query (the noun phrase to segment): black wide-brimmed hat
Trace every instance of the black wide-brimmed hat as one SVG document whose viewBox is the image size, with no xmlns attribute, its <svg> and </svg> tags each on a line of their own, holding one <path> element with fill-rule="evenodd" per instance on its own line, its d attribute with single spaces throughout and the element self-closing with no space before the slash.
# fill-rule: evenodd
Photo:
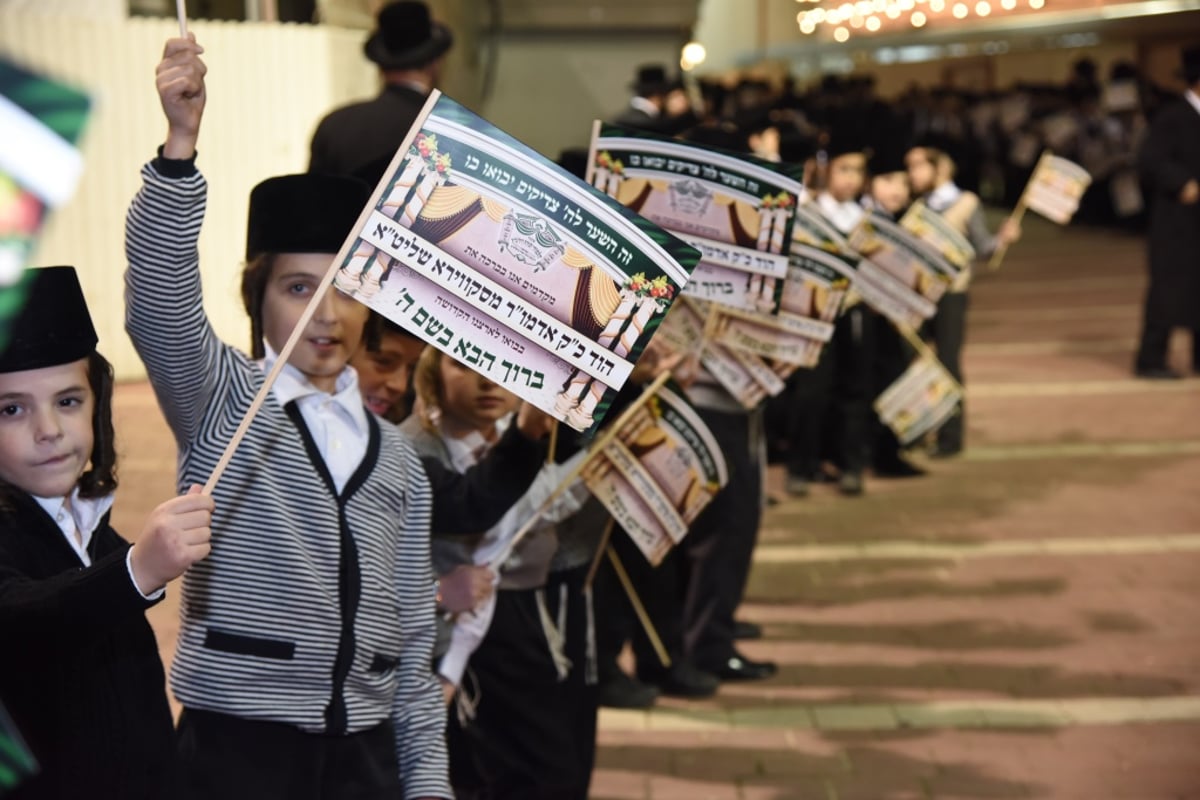
<svg viewBox="0 0 1200 800">
<path fill-rule="evenodd" d="M 630 85 L 631 89 L 640 95 L 659 94 L 666 93 L 677 86 L 679 82 L 668 78 L 665 66 L 654 64 L 652 65 L 644 65 L 638 68 L 634 82 Z"/>
<path fill-rule="evenodd" d="M 18 372 L 67 364 L 86 357 L 95 350 L 98 340 L 75 269 L 69 265 L 26 270 L 21 284 L 25 297 L 21 309 L 11 322 L 7 342 L 0 353 L 0 373 Z"/>
<path fill-rule="evenodd" d="M 1195 45 L 1183 49 L 1181 56 L 1182 64 L 1181 75 L 1187 83 L 1191 84 L 1200 81 L 1200 45 Z"/>
<path fill-rule="evenodd" d="M 424 3 L 411 0 L 402 0 L 382 7 L 377 19 L 377 28 L 364 44 L 364 52 L 367 58 L 383 69 L 409 69 L 423 66 L 445 53 L 453 45 L 453 33 L 444 25 L 432 20 L 428 6 Z"/>
<path fill-rule="evenodd" d="M 274 177 L 264 180 L 252 190 L 249 207 L 246 250 L 247 262 L 263 253 L 337 253 L 370 199 L 371 187 L 357 178 L 309 173 Z"/>
</svg>

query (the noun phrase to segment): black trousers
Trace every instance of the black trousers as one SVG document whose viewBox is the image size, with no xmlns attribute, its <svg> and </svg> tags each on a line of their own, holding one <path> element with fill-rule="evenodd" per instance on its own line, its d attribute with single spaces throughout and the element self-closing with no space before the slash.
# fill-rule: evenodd
<svg viewBox="0 0 1200 800">
<path fill-rule="evenodd" d="M 935 344 L 938 358 L 948 371 L 961 385 L 965 385 L 961 362 L 965 333 L 968 297 L 966 292 L 952 293 L 947 292 L 938 302 L 936 314 L 926 327 Z M 937 432 L 938 449 L 949 451 L 961 450 L 964 444 L 965 424 L 965 407 L 961 401 L 956 412 Z"/>
<path fill-rule="evenodd" d="M 1152 298 L 1148 292 L 1143 318 L 1143 328 L 1135 363 L 1136 370 L 1166 369 L 1170 336 L 1174 326 L 1162 323 L 1157 317 L 1151 302 Z M 1191 330 L 1192 338 L 1192 358 L 1194 371 L 1200 372 L 1200 324 Z"/>
<path fill-rule="evenodd" d="M 538 609 L 538 590 L 499 590 L 492 623 L 481 645 L 472 656 L 463 689 L 478 698 L 475 718 L 462 723 L 454 706 L 450 708 L 447 736 L 452 784 L 459 800 L 508 800 L 513 797 L 534 800 L 558 800 L 575 797 L 577 775 L 573 720 L 569 719 L 565 682 L 558 675 Z"/>
<path fill-rule="evenodd" d="M 912 361 L 914 355 L 911 347 L 888 319 L 872 311 L 874 334 L 874 364 L 870 373 L 872 402 L 902 375 Z M 868 418 L 874 432 L 870 435 L 872 458 L 875 464 L 894 462 L 899 456 L 900 444 L 893 431 L 882 422 L 872 406 Z"/>
<path fill-rule="evenodd" d="M 562 687 L 564 705 L 561 712 L 569 719 L 572 732 L 571 737 L 574 753 L 572 791 L 562 799 L 587 800 L 595 761 L 597 724 L 599 701 L 595 669 L 594 611 L 590 594 L 583 589 L 590 564 L 579 567 L 551 573 L 546 586 L 546 599 L 549 612 L 558 625 L 564 640 L 564 652 L 571 663 L 570 671 Z"/>
<path fill-rule="evenodd" d="M 384 722 L 367 731 L 343 736 L 312 735 L 285 724 L 248 720 L 233 716 L 185 708 L 178 725 L 180 784 L 180 798 L 188 800 L 391 800 L 402 795 L 396 753 L 395 736 L 390 722 Z"/>
<path fill-rule="evenodd" d="M 845 312 L 837 319 L 832 340 L 823 348 L 819 363 L 810 371 L 798 373 L 796 401 L 793 405 L 792 433 L 787 463 L 789 474 L 810 479 L 821 461 L 827 454 L 844 472 L 861 472 L 866 458 L 871 416 L 871 404 L 874 400 L 872 374 L 876 315 L 861 303 Z"/>
<path fill-rule="evenodd" d="M 717 670 L 734 652 L 734 615 L 743 598 L 757 538 L 762 509 L 761 412 L 727 413 L 698 408 L 699 415 L 712 432 L 725 457 L 729 473 L 729 483 L 698 516 L 679 547 L 681 587 L 683 592 L 683 632 L 684 652 L 700 669 Z"/>
</svg>

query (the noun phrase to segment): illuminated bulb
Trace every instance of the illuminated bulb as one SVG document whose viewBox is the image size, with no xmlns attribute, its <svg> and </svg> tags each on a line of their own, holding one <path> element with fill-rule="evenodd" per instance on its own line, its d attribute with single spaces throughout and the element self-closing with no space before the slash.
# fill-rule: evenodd
<svg viewBox="0 0 1200 800">
<path fill-rule="evenodd" d="M 846 42 L 848 39 L 850 34 L 847 28 L 840 26 L 834 30 L 834 38 L 837 42 L 842 43 Z"/>
<path fill-rule="evenodd" d="M 929 0 L 929 7 L 932 12 L 939 13 L 945 10 L 945 4 L 944 0 Z"/>
<path fill-rule="evenodd" d="M 872 16 L 866 19 L 865 25 L 868 31 L 875 32 L 881 29 L 881 22 L 878 17 Z"/>
<path fill-rule="evenodd" d="M 848 19 L 854 11 L 854 6 L 850 3 L 843 3 L 838 9 L 839 14 L 842 19 Z"/>
<path fill-rule="evenodd" d="M 926 15 L 920 11 L 916 11 L 911 15 L 910 20 L 913 27 L 918 28 L 922 27 L 927 23 Z"/>
<path fill-rule="evenodd" d="M 694 65 L 698 65 L 704 62 L 706 58 L 706 50 L 704 46 L 698 42 L 689 42 L 682 50 L 682 59 Z"/>
<path fill-rule="evenodd" d="M 900 0 L 897 4 L 898 8 L 903 12 L 907 12 L 912 11 L 915 6 L 914 0 Z"/>
<path fill-rule="evenodd" d="M 1036 9 L 1041 9 L 1045 4 L 1045 0 L 1030 0 L 1029 4 L 1031 8 Z"/>
<path fill-rule="evenodd" d="M 888 4 L 886 0 L 873 0 L 872 5 L 872 10 L 877 13 L 883 13 L 886 9 Z"/>
<path fill-rule="evenodd" d="M 1001 7 L 1005 10 L 1013 10 L 1016 6 L 1016 0 L 1001 0 Z"/>
<path fill-rule="evenodd" d="M 806 12 L 801 11 L 797 13 L 796 18 L 797 23 L 800 24 L 804 21 L 807 15 Z"/>
<path fill-rule="evenodd" d="M 900 15 L 900 11 L 898 7 L 894 5 L 889 5 L 886 11 L 886 16 L 890 19 L 897 19 Z"/>
<path fill-rule="evenodd" d="M 820 23 L 826 19 L 826 13 L 824 9 L 820 7 L 818 7 L 809 12 L 808 17 L 815 23 Z"/>
<path fill-rule="evenodd" d="M 968 15 L 968 9 L 966 5 L 962 3 L 956 3 L 952 8 L 952 13 L 955 18 L 962 19 Z M 1031 3 L 1038 1 L 1036 0 L 1030 0 Z"/>
<path fill-rule="evenodd" d="M 799 28 L 800 32 L 806 35 L 810 35 L 814 33 L 816 29 L 816 25 L 811 20 L 806 18 L 800 24 Z"/>
<path fill-rule="evenodd" d="M 872 3 L 868 0 L 861 0 L 855 4 L 855 13 L 860 16 L 865 16 L 871 13 L 873 9 Z"/>
<path fill-rule="evenodd" d="M 991 5 L 985 0 L 980 0 L 975 7 L 975 12 L 978 16 L 983 17 L 988 16 L 991 11 Z"/>
</svg>

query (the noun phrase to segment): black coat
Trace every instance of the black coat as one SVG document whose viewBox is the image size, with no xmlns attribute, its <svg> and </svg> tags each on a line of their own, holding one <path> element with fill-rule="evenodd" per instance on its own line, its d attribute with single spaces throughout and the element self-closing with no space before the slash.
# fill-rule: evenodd
<svg viewBox="0 0 1200 800">
<path fill-rule="evenodd" d="M 311 142 L 309 172 L 357 176 L 376 184 L 428 99 L 426 95 L 410 87 L 389 85 L 374 99 L 345 106 L 331 112 L 319 123 Z"/>
<path fill-rule="evenodd" d="M 1140 153 L 1139 164 L 1143 181 L 1148 192 L 1150 211 L 1148 243 L 1150 274 L 1150 285 L 1147 313 L 1163 325 L 1200 328 L 1200 204 L 1185 205 L 1179 202 L 1179 192 L 1189 180 L 1200 180 L 1200 113 L 1184 99 L 1158 112 L 1154 118 Z"/>
<path fill-rule="evenodd" d="M 154 634 L 143 613 L 152 603 L 143 599 L 132 583 L 125 561 L 129 545 L 110 527 L 107 514 L 88 545 L 93 564 L 85 568 L 52 519 L 28 495 L 7 490 L 0 503 L 0 638 L 4 643 L 0 666 L 0 697 L 40 764 L 41 772 L 10 795 L 15 800 L 50 798 L 159 798 L 167 796 L 174 749 L 174 734 L 162 666 Z"/>
</svg>

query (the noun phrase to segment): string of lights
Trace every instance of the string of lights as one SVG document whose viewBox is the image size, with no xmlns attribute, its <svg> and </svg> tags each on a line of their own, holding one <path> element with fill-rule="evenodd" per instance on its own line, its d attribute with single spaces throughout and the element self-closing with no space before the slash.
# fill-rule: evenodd
<svg viewBox="0 0 1200 800">
<path fill-rule="evenodd" d="M 1045 7 L 1046 0 L 859 0 L 828 6 L 818 5 L 799 12 L 796 17 L 799 30 L 804 35 L 829 34 L 835 42 L 847 42 L 852 34 L 880 32 L 885 27 L 893 28 L 906 23 L 917 30 L 947 17 L 962 21 L 972 15 L 981 18 L 988 17 L 995 13 L 1014 12 L 1020 6 L 1037 11 Z M 801 4 L 813 6 L 812 0 L 796 0 Z"/>
</svg>

